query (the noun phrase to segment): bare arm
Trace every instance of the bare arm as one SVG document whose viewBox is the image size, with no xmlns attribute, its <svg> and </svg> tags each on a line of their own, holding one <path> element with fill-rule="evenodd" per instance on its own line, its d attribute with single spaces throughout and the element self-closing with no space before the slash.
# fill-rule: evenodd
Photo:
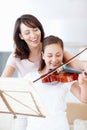
<svg viewBox="0 0 87 130">
<path fill-rule="evenodd" d="M 14 74 L 15 70 L 15 68 L 8 65 L 7 65 L 4 70 L 1 76 L 2 77 L 10 77 Z"/>
<path fill-rule="evenodd" d="M 87 74 L 86 76 L 83 72 L 82 74 L 79 74 L 78 81 L 79 82 L 74 82 L 76 83 L 72 84 L 71 91 L 75 97 L 76 96 L 81 102 L 86 103 L 87 103 Z"/>
<path fill-rule="evenodd" d="M 78 70 L 86 70 L 87 66 L 87 61 L 80 61 L 79 59 L 75 58 L 73 61 L 68 64 L 70 66 Z M 65 51 L 64 54 L 64 62 L 68 62 L 66 61 L 70 59 L 73 57 L 69 52 Z"/>
</svg>

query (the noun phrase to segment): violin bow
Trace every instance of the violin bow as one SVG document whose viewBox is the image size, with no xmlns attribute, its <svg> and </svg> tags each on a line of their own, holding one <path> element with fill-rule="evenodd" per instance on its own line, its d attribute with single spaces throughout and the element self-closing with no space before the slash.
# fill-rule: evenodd
<svg viewBox="0 0 87 130">
<path fill-rule="evenodd" d="M 52 70 L 51 70 L 47 73 L 41 76 L 35 80 L 34 79 L 33 83 L 37 81 L 46 77 L 54 72 L 58 69 L 62 69 L 60 68 L 63 67 L 65 65 L 69 64 L 71 62 L 77 57 L 81 54 L 86 50 L 87 50 L 87 48 L 84 49 L 74 56 L 68 60 L 64 63 Z"/>
</svg>

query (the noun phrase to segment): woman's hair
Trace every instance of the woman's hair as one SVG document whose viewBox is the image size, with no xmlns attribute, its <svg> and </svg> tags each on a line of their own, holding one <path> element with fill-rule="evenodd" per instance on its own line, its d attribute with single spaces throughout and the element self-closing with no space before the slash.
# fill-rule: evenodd
<svg viewBox="0 0 87 130">
<path fill-rule="evenodd" d="M 27 59 L 28 58 L 30 54 L 30 50 L 28 46 L 25 41 L 21 39 L 19 35 L 21 32 L 20 31 L 20 27 L 21 23 L 25 24 L 27 26 L 32 28 L 36 28 L 36 27 L 40 29 L 41 33 L 41 43 L 43 41 L 44 37 L 45 33 L 44 35 L 44 30 L 42 25 L 38 19 L 34 16 L 29 14 L 24 14 L 26 15 L 23 15 L 17 19 L 15 23 L 13 37 L 15 48 L 15 56 L 20 58 L 21 59 Z"/>
<path fill-rule="evenodd" d="M 46 47 L 47 46 L 51 45 L 52 44 L 59 44 L 64 51 L 64 48 L 62 39 L 60 39 L 60 38 L 56 36 L 50 35 L 51 36 L 46 36 L 48 37 L 44 38 L 42 46 L 42 50 L 43 54 Z M 41 58 L 41 62 L 40 66 L 39 71 L 43 70 L 43 69 L 45 66 L 45 60 L 44 62 L 43 58 Z"/>
</svg>

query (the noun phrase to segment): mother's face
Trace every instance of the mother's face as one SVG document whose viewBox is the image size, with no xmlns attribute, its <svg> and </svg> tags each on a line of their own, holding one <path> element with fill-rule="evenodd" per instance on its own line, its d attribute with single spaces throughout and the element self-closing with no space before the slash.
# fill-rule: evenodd
<svg viewBox="0 0 87 130">
<path fill-rule="evenodd" d="M 20 28 L 20 32 L 22 33 L 19 34 L 20 38 L 26 42 L 29 47 L 36 47 L 40 44 L 41 38 L 41 32 L 39 28 L 35 27 L 36 28 L 26 26 L 25 24 L 21 23 Z"/>
</svg>

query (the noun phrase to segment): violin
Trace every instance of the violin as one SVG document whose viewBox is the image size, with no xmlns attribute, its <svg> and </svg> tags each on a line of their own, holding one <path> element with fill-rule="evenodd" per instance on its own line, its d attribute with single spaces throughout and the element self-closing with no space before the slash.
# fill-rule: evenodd
<svg viewBox="0 0 87 130">
<path fill-rule="evenodd" d="M 78 78 L 78 74 L 82 73 L 82 71 L 76 70 L 66 66 L 68 65 L 66 64 L 69 64 L 71 62 L 78 56 L 86 50 L 87 50 L 87 48 L 84 49 L 80 52 L 71 58 L 65 63 L 64 63 L 58 67 L 57 67 L 49 72 L 45 74 L 33 81 L 33 83 L 38 81 L 38 80 L 42 79 L 43 84 L 44 83 L 57 81 L 60 82 L 69 82 L 75 80 L 79 79 Z M 63 71 L 61 72 L 62 71 L 58 72 L 56 71 L 61 68 L 62 67 L 63 67 Z M 85 72 L 84 73 L 87 77 L 87 72 Z M 65 65 L 66 67 L 64 67 Z"/>
<path fill-rule="evenodd" d="M 54 81 L 65 83 L 66 82 L 70 82 L 78 79 L 78 76 L 81 72 L 82 74 L 82 71 L 73 69 L 74 68 L 69 67 L 65 65 L 64 67 L 63 65 L 62 71 L 58 72 L 56 69 L 56 71 L 54 70 L 50 70 L 50 72 L 47 72 L 49 73 L 43 75 L 39 78 L 32 82 L 36 82 L 37 80 L 42 79 L 42 82 L 45 83 L 52 82 L 56 82 Z M 87 77 L 87 72 L 85 72 L 84 73 Z"/>
<path fill-rule="evenodd" d="M 82 71 L 79 71 L 78 69 L 78 71 L 67 66 L 66 68 L 62 68 L 64 69 L 60 72 L 58 72 L 56 71 L 46 77 L 45 76 L 42 80 L 43 83 L 53 82 L 58 81 L 56 82 L 61 82 L 65 83 L 66 82 L 70 82 L 78 79 L 78 74 L 82 73 Z"/>
</svg>

